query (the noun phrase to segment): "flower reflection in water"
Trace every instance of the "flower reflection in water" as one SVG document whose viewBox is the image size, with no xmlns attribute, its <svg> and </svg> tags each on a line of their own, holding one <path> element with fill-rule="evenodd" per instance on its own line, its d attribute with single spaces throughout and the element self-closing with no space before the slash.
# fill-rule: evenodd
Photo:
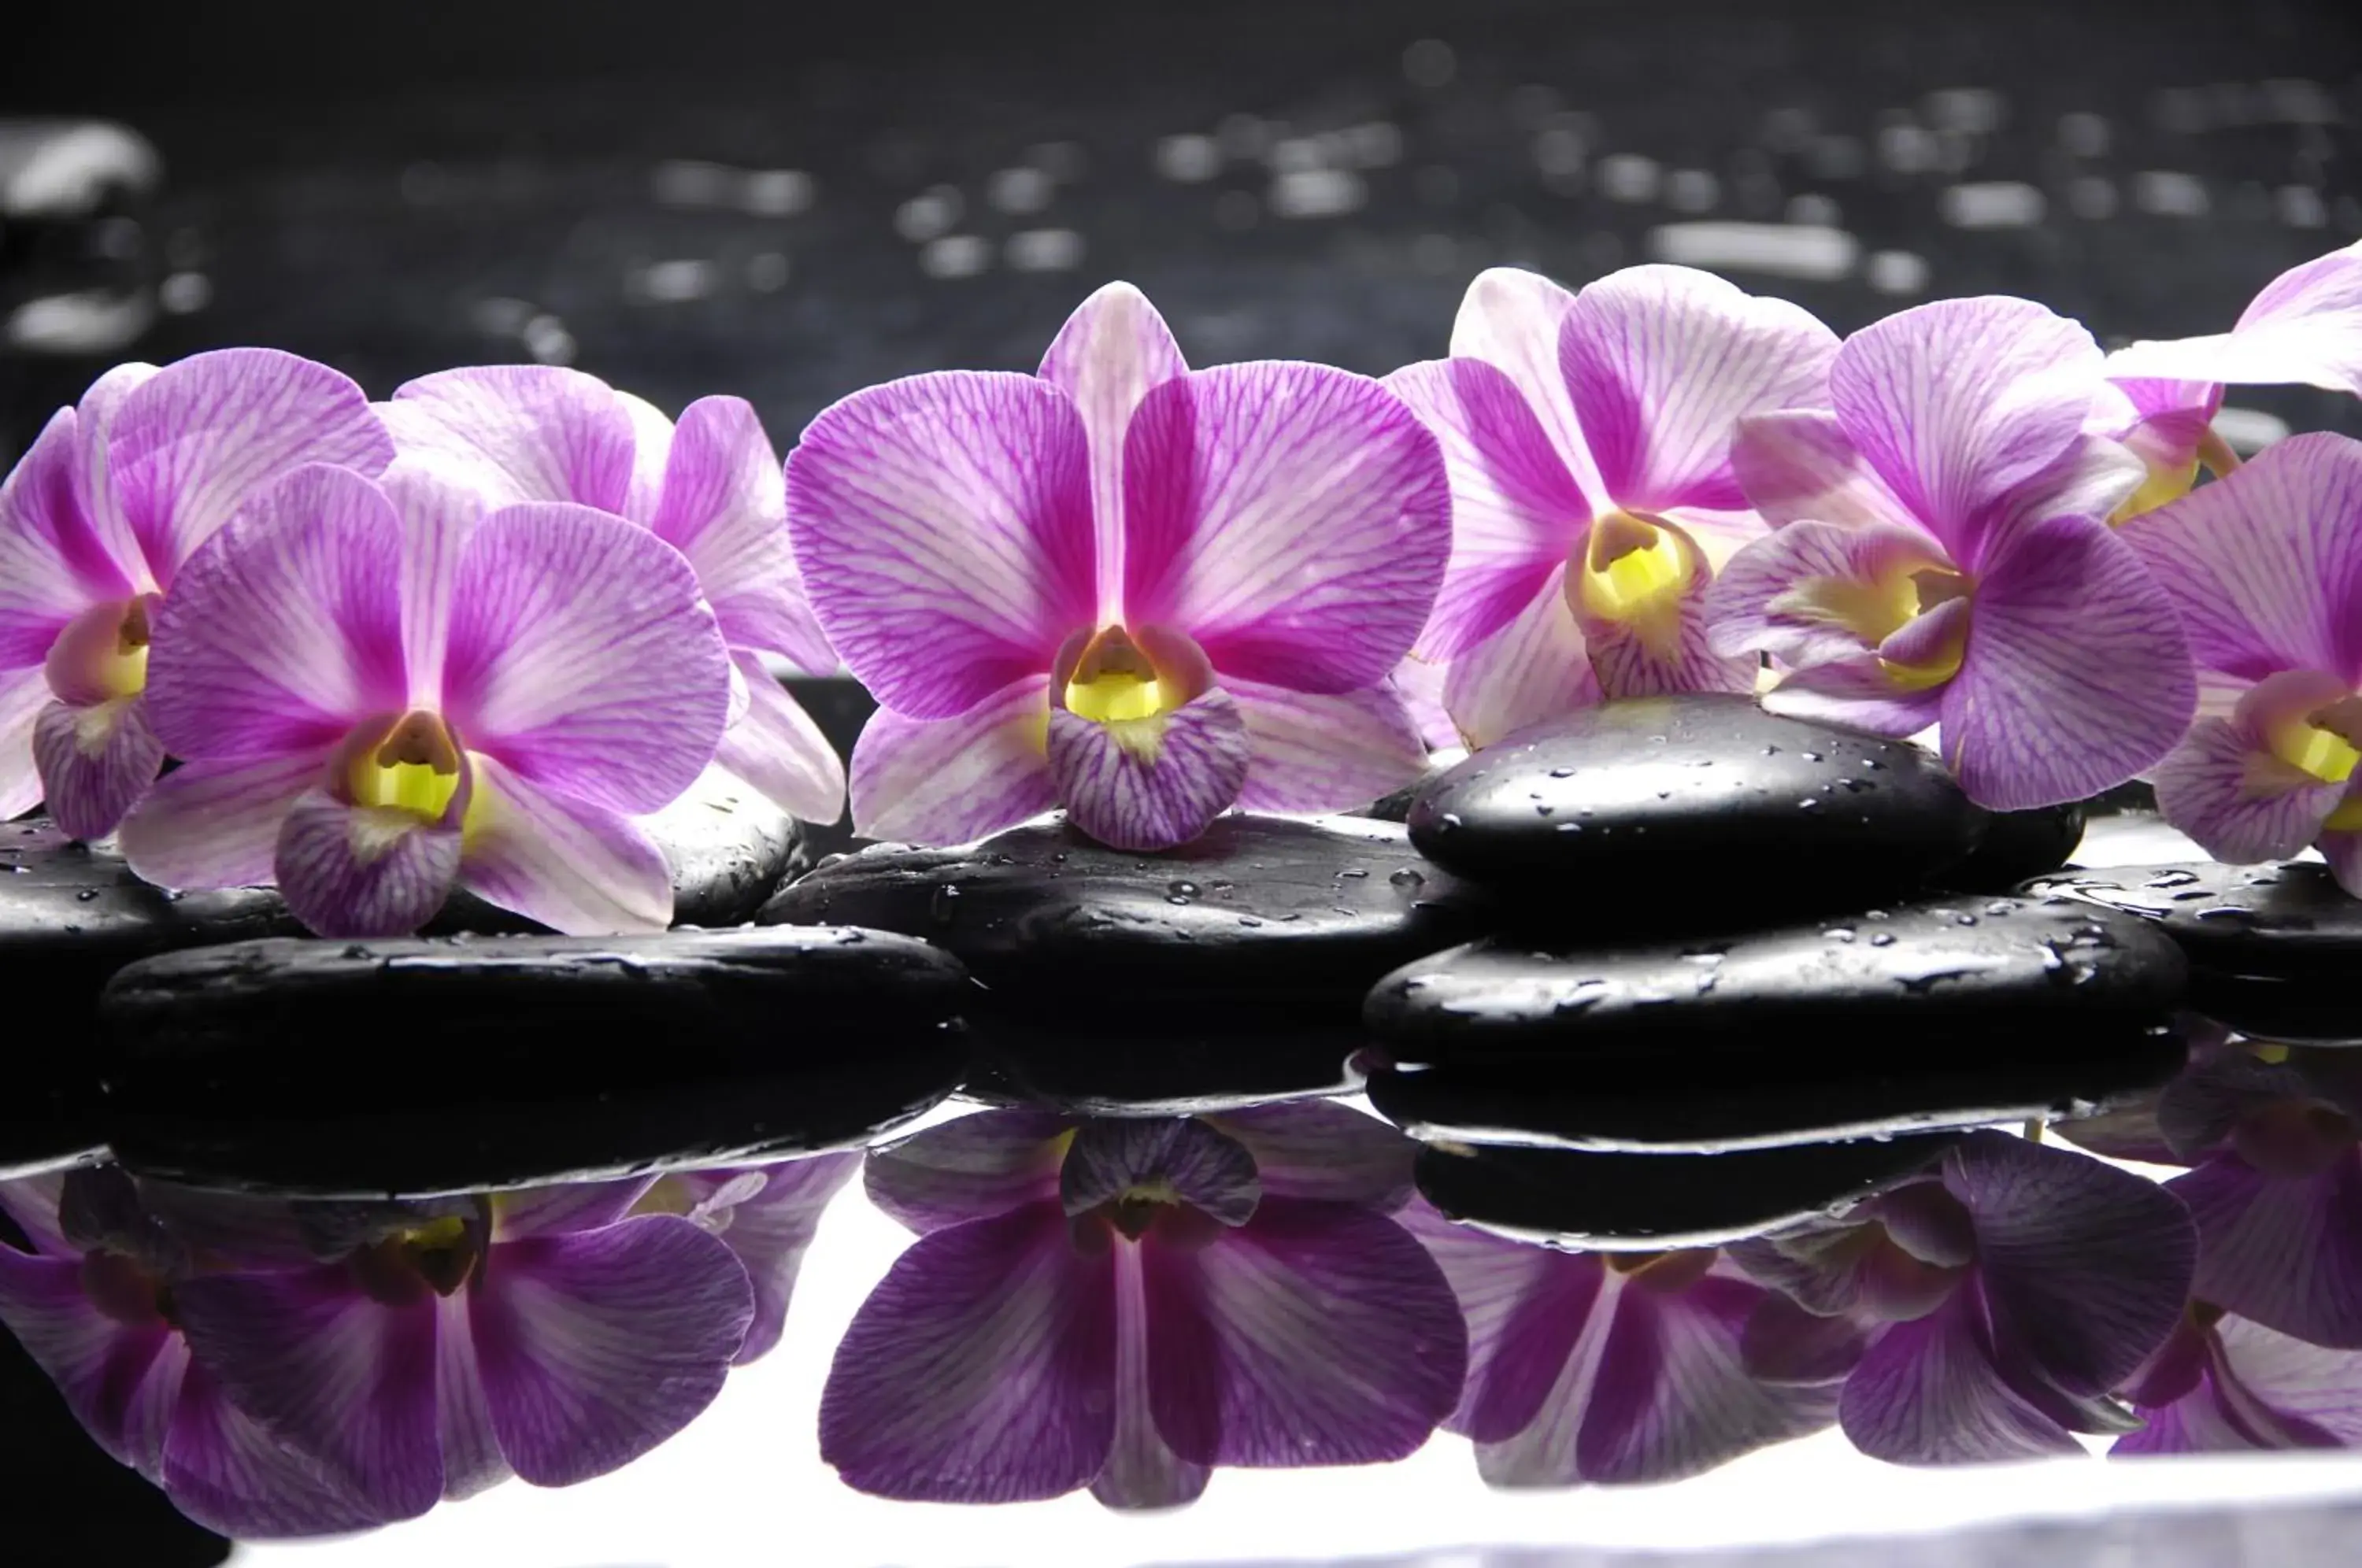
<svg viewBox="0 0 2362 1568">
<path fill-rule="evenodd" d="M 1402 1458 L 1420 1447 L 1460 1397 L 1467 1337 L 1448 1282 L 1395 1214 L 1410 1199 L 1410 1143 L 1384 1124 L 1340 1106 L 1303 1102 L 1197 1118 L 1078 1121 L 1029 1110 L 993 1110 L 945 1123 L 871 1155 L 866 1178 L 872 1199 L 921 1234 L 858 1312 L 835 1357 L 821 1410 L 822 1454 L 857 1489 L 938 1502 L 1052 1497 L 1087 1485 L 1110 1507 L 1155 1507 L 1194 1500 L 1215 1467 L 1358 1463 Z"/>
</svg>

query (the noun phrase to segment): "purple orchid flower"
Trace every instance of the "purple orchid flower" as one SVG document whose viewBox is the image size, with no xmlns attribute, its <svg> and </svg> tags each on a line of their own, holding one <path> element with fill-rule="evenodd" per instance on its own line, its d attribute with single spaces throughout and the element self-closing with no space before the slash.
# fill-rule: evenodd
<svg viewBox="0 0 2362 1568">
<path fill-rule="evenodd" d="M 2362 1447 L 2362 1353 L 2314 1346 L 2201 1302 L 2193 1302 L 2167 1344 L 2126 1384 L 2126 1394 L 2145 1427 L 2117 1439 L 2110 1452 L 2116 1457 L 2165 1454 Z"/>
<path fill-rule="evenodd" d="M 1735 421 L 1747 414 L 1825 404 L 1836 336 L 1805 311 L 1783 300 L 1753 297 L 1710 273 L 1655 264 L 1616 272 L 1573 294 L 1533 272 L 1496 268 L 1472 282 L 1454 326 L 1450 359 L 1407 366 L 1386 381 L 1441 438 L 1451 483 L 1455 530 L 1450 568 L 1417 657 L 1448 666 L 1443 702 L 1467 745 L 1485 745 L 1516 728 L 1607 699 L 1683 690 L 1752 691 L 1760 661 L 1707 647 L 1700 599 L 1716 564 L 1763 528 L 1739 491 L 1728 460 Z"/>
<path fill-rule="evenodd" d="M 1396 398 L 1374 381 L 1322 366 L 1264 361 L 1190 372 L 1163 320 L 1135 289 L 1113 283 L 1084 302 L 1050 348 L 1038 375 L 944 371 L 873 387 L 834 404 L 810 425 L 788 464 L 789 524 L 814 610 L 847 664 L 882 703 L 855 745 L 850 786 L 855 830 L 869 836 L 942 844 L 978 837 L 1063 802 L 1076 826 L 1111 846 L 1153 850 L 1188 841 L 1226 809 L 1316 812 L 1364 804 L 1418 777 L 1425 750 L 1388 677 L 1424 624 L 1450 547 L 1451 511 L 1438 444 Z"/>
<path fill-rule="evenodd" d="M 567 502 L 629 517 L 682 553 L 691 565 L 729 645 L 733 660 L 733 719 L 715 760 L 793 815 L 822 824 L 838 820 L 845 797 L 843 764 L 817 725 L 765 667 L 768 656 L 815 676 L 833 673 L 839 663 L 806 602 L 786 527 L 786 495 L 780 463 L 751 405 L 736 397 L 706 397 L 686 407 L 677 425 L 649 403 L 579 371 L 549 366 L 458 369 L 408 382 L 380 411 L 402 457 L 474 487 L 491 506 Z"/>
<path fill-rule="evenodd" d="M 2362 241 L 2283 272 L 2255 297 L 2228 333 L 2183 339 L 2139 341 L 2107 357 L 2109 382 L 2094 413 L 2094 427 L 2131 447 L 2147 464 L 2147 480 L 2116 514 L 2120 521 L 2178 499 L 2191 491 L 2201 462 L 2221 478 L 2238 468 L 2238 460 L 2210 427 L 2228 385 L 2305 384 L 2362 396 Z"/>
<path fill-rule="evenodd" d="M 1562 1252 L 1514 1242 L 1451 1222 L 1424 1203 L 1414 1203 L 1404 1221 L 1438 1259 L 1461 1300 L 1470 1331 L 1470 1372 L 1460 1404 L 1444 1426 L 1474 1441 L 1480 1474 L 1491 1486 L 1508 1487 L 1664 1482 L 1701 1474 L 1749 1452 L 1826 1428 L 1837 1419 L 1839 1388 L 1860 1347 L 1860 1331 L 1844 1319 L 1811 1320 L 1785 1298 L 1752 1281 L 1714 1248 L 1635 1254 Z M 1753 1326 L 1766 1313 L 1779 1316 L 1783 1346 L 1810 1346 L 1810 1355 L 1774 1369 L 1756 1365 L 1752 1347 L 1765 1333 Z"/>
<path fill-rule="evenodd" d="M 1214 1467 L 1366 1463 L 1401 1458 L 1420 1447 L 1460 1395 L 1467 1336 L 1449 1285 L 1425 1250 L 1392 1216 L 1409 1198 L 1410 1148 L 1390 1127 L 1339 1106 L 1305 1102 L 1192 1119 L 1074 1120 L 1026 1110 L 987 1111 L 937 1126 L 871 1154 L 865 1176 L 871 1198 L 921 1234 L 861 1308 L 836 1353 L 820 1413 L 822 1456 L 856 1489 L 899 1498 L 980 1502 L 1053 1497 L 1086 1485 L 1109 1507 L 1168 1507 L 1196 1499 Z"/>
<path fill-rule="evenodd" d="M 295 916 L 324 936 L 380 936 L 411 932 L 432 917 L 456 885 L 565 933 L 661 930 L 670 922 L 671 882 L 664 854 L 630 816 L 660 809 L 690 785 L 712 758 L 729 710 L 729 655 L 687 563 L 646 531 L 583 506 L 535 502 L 484 512 L 476 493 L 399 463 L 379 483 L 340 469 L 307 467 L 257 496 L 187 562 L 156 621 L 149 693 L 150 723 L 184 766 L 161 781 L 126 823 L 121 842 L 131 867 L 147 880 L 185 889 L 276 882 Z"/>
<path fill-rule="evenodd" d="M 328 368 L 275 350 L 244 348 L 196 355 L 161 370 L 139 363 L 102 375 L 75 407 L 59 410 L 0 488 L 0 822 L 44 800 L 61 830 L 81 840 L 105 836 L 155 779 L 166 748 L 149 723 L 143 697 L 152 618 L 187 557 L 226 522 L 246 495 L 301 464 L 327 461 L 375 475 L 392 457 L 392 444 L 358 385 Z"/>
<path fill-rule="evenodd" d="M 2165 592 L 2104 521 L 2140 481 L 2141 465 L 2124 447 L 2084 432 L 2099 381 L 2101 353 L 2086 330 L 2027 301 L 1996 297 L 1940 302 L 1892 315 L 1847 339 L 1829 371 L 1833 412 L 1781 412 L 1742 419 L 1733 458 L 1741 487 L 1776 530 L 1738 554 L 1707 594 L 1714 646 L 1770 653 L 1792 668 L 1765 705 L 1903 738 L 1940 723 L 1941 750 L 1971 800 L 1994 810 L 2031 809 L 2091 796 L 2154 765 L 2181 735 L 2197 700 L 2189 653 Z"/>
<path fill-rule="evenodd" d="M 0 1242 L 0 1320 L 56 1384 L 77 1419 L 102 1450 L 162 1489 L 181 1511 L 212 1530 L 248 1539 L 340 1533 L 381 1522 L 365 1501 L 295 1451 L 275 1441 L 226 1397 L 218 1380 L 193 1353 L 177 1320 L 177 1292 L 204 1273 L 251 1264 L 255 1248 L 193 1248 L 157 1222 L 122 1171 L 108 1167 L 0 1184 L 0 1208 L 32 1243 L 28 1253 Z M 265 1245 L 261 1263 L 276 1255 Z"/>
<path fill-rule="evenodd" d="M 675 1173 L 659 1178 L 634 1206 L 633 1213 L 678 1213 L 723 1241 L 746 1271 L 755 1292 L 755 1315 L 733 1364 L 746 1365 L 769 1353 L 780 1341 L 795 1280 L 825 1208 L 862 1164 L 858 1153 L 817 1155 L 749 1169 Z"/>
<path fill-rule="evenodd" d="M 1849 1317 L 1869 1330 L 1866 1346 L 1843 1384 L 1838 1419 L 1854 1446 L 1880 1460 L 1921 1464 L 1993 1461 L 2081 1452 L 2071 1432 L 2123 1432 L 2132 1419 L 2108 1397 L 2171 1333 L 2188 1297 L 2197 1245 L 2189 1214 L 2159 1186 L 2081 1154 L 1994 1132 L 1975 1132 L 1945 1155 L 1937 1173 L 1871 1199 L 1843 1219 L 1730 1249 L 1740 1266 L 1822 1318 Z M 1760 1323 L 1751 1352 L 1764 1364 L 1814 1364 L 1826 1358 L 1826 1332 L 1802 1321 Z"/>
<path fill-rule="evenodd" d="M 2336 435 L 2311 434 L 2284 440 L 2224 479 L 2134 521 L 2120 530 L 2177 609 L 2202 676 L 2202 703 L 2198 720 L 2154 774 L 2158 803 L 2169 823 L 2219 859 L 2243 863 L 2284 858 L 2317 844 L 2342 888 L 2362 897 L 2362 444 Z"/>
<path fill-rule="evenodd" d="M 316 1252 L 336 1260 L 286 1270 L 202 1275 L 175 1291 L 175 1308 L 193 1352 L 240 1408 L 387 1521 L 407 1518 L 515 1475 L 536 1486 L 569 1485 L 621 1468 L 677 1434 L 718 1395 L 750 1323 L 755 1303 L 746 1273 L 723 1242 L 686 1219 L 663 1213 L 625 1217 L 648 1180 L 568 1186 L 422 1204 L 297 1205 Z"/>
</svg>

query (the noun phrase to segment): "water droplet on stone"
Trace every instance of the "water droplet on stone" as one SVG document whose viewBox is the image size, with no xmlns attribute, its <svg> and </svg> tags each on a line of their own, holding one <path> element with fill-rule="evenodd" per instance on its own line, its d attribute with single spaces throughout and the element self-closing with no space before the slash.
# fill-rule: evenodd
<svg viewBox="0 0 2362 1568">
<path fill-rule="evenodd" d="M 1424 878 L 1422 873 L 1414 868 L 1403 867 L 1391 873 L 1388 879 L 1391 885 L 1398 888 L 1413 889 L 1424 886 Z"/>
</svg>

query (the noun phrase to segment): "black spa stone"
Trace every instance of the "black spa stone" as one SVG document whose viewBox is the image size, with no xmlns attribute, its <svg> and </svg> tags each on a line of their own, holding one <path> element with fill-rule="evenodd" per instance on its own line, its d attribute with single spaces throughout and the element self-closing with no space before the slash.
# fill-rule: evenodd
<svg viewBox="0 0 2362 1568">
<path fill-rule="evenodd" d="M 1473 934 L 1481 909 L 1462 884 L 1414 855 L 1400 826 L 1363 818 L 1296 819 L 1226 816 L 1192 844 L 1155 856 L 1104 848 L 1054 820 L 1027 824 L 971 845 L 940 850 L 878 845 L 823 867 L 782 891 L 763 912 L 766 922 L 846 922 L 921 935 L 959 955 L 988 988 L 985 1036 L 1003 1083 L 1043 1101 L 1099 1113 L 1197 1110 L 1347 1086 L 1346 1060 L 1362 1043 L 1361 997 L 1388 969 Z"/>
<path fill-rule="evenodd" d="M 380 942 L 265 941 L 167 956 L 129 967 L 109 986 L 101 1009 L 119 1062 L 109 1085 L 107 1132 L 119 1159 L 136 1172 L 201 1185 L 344 1196 L 449 1192 L 721 1159 L 800 1154 L 859 1143 L 930 1108 L 958 1084 L 969 1063 L 961 1014 L 975 988 L 954 957 L 907 937 L 836 927 L 611 937 L 419 938 Z"/>
<path fill-rule="evenodd" d="M 1986 820 L 1934 758 L 1909 744 L 1767 713 L 1744 696 L 1687 695 L 1613 702 L 1526 730 L 1480 752 L 1430 782 L 1407 814 L 1412 844 L 1431 860 L 1472 880 L 1518 891 L 1559 929 L 1628 929 L 1636 920 L 1690 928 L 1746 914 L 1847 907 L 1904 892 L 1970 854 Z"/>
<path fill-rule="evenodd" d="M 1954 1133 L 1927 1134 L 1710 1154 L 1594 1153 L 1554 1149 L 1443 1144 L 1423 1147 L 1415 1165 L 1418 1190 L 1445 1215 L 1515 1239 L 1608 1252 L 1713 1245 L 1765 1233 L 1882 1191 L 1921 1172 L 1958 1139 Z"/>
<path fill-rule="evenodd" d="M 102 1063 L 94 1015 L 100 991 L 117 968 L 150 955 L 297 931 L 275 893 L 253 889 L 174 893 L 138 881 L 114 849 L 72 842 L 44 819 L 0 823 L 0 991 L 13 1021 L 0 1043 L 0 1177 L 26 1173 L 83 1152 L 97 1142 L 94 1116 Z"/>
<path fill-rule="evenodd" d="M 1974 897 L 1926 902 L 1764 930 L 1736 937 L 1603 947 L 1537 946 L 1496 936 L 1418 961 L 1389 976 L 1372 991 L 1365 1016 L 1379 1050 L 1397 1067 L 1497 1063 L 1617 1064 L 1620 1070 L 1658 1072 L 1668 1093 L 1685 1093 L 1694 1075 L 1727 1070 L 1726 1063 L 1770 1075 L 1769 1057 L 1825 1076 L 1931 1061 L 2122 1045 L 2127 1051 L 2181 999 L 2188 969 L 2179 950 L 2144 921 L 2076 900 Z"/>
<path fill-rule="evenodd" d="M 2062 867 L 2075 856 L 2085 836 L 2088 817 L 2081 802 L 2070 802 L 2059 806 L 1991 814 L 1981 840 L 1965 860 L 1939 871 L 1932 879 L 1934 886 L 1948 892 L 2005 894 L 2029 878 Z"/>
</svg>

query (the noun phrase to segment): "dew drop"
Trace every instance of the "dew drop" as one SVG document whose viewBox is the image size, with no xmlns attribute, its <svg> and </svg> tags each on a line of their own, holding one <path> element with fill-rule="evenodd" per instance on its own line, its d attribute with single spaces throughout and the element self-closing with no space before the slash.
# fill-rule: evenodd
<svg viewBox="0 0 2362 1568">
<path fill-rule="evenodd" d="M 1403 889 L 1416 889 L 1424 885 L 1424 875 L 1415 868 L 1402 867 L 1391 873 L 1388 879 L 1391 885 Z"/>
</svg>

